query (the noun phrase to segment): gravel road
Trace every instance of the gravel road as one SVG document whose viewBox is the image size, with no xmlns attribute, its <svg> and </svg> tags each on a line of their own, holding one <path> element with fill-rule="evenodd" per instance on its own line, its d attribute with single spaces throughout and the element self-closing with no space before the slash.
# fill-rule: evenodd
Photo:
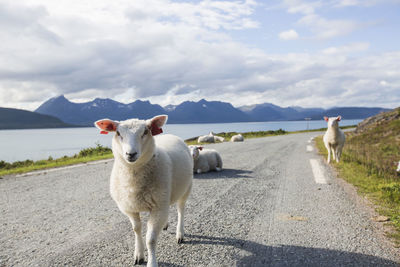
<svg viewBox="0 0 400 267">
<path fill-rule="evenodd" d="M 175 240 L 176 208 L 171 208 L 169 229 L 160 235 L 157 254 L 160 266 L 400 266 L 399 251 L 392 248 L 371 218 L 372 214 L 331 172 L 314 150 L 308 149 L 310 138 L 322 133 L 305 133 L 247 140 L 242 143 L 228 143 L 209 145 L 221 152 L 224 163 L 224 171 L 195 175 L 193 191 L 188 202 L 185 220 L 185 243 L 178 245 Z M 119 212 L 108 191 L 112 161 L 17 177 L 11 176 L 0 179 L 0 266 L 133 266 L 134 236 L 129 220 Z M 317 159 L 327 184 L 316 183 L 309 159 Z"/>
</svg>

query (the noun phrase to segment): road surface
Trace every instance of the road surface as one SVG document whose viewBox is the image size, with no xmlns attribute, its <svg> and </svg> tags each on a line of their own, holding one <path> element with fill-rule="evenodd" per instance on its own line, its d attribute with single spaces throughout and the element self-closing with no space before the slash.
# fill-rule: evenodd
<svg viewBox="0 0 400 267">
<path fill-rule="evenodd" d="M 157 253 L 160 266 L 399 266 L 399 252 L 390 246 L 375 223 L 371 221 L 371 212 L 333 174 L 316 152 L 310 139 L 320 133 L 304 133 L 247 140 L 242 143 L 228 143 L 209 145 L 221 152 L 224 163 L 224 171 L 195 175 L 192 195 L 188 202 L 185 220 L 185 243 L 178 245 L 175 240 L 176 209 L 172 207 L 169 219 L 170 227 L 160 235 Z M 13 176 L 0 179 L 0 266 L 133 266 L 134 235 L 128 218 L 121 214 L 109 194 L 109 177 L 113 161 L 99 163 L 38 173 L 26 176 Z"/>
</svg>

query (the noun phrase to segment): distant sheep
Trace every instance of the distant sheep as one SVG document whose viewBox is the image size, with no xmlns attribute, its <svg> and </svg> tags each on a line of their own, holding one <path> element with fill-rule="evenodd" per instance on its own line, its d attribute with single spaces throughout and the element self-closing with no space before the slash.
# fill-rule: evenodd
<svg viewBox="0 0 400 267">
<path fill-rule="evenodd" d="M 194 164 L 193 171 L 196 173 L 202 173 L 212 171 L 221 171 L 222 169 L 222 165 L 223 165 L 221 157 L 217 151 L 213 149 L 205 149 L 201 146 L 196 146 L 192 145 L 188 147 L 193 158 Z"/>
<path fill-rule="evenodd" d="M 198 143 L 215 143 L 215 139 L 213 133 L 211 132 L 207 135 L 199 136 L 198 139 Z"/>
<path fill-rule="evenodd" d="M 328 127 L 326 132 L 323 137 L 324 144 L 328 152 L 328 156 L 327 161 L 329 164 L 331 159 L 331 153 L 333 157 L 334 158 L 332 159 L 339 163 L 342 152 L 342 151 L 345 141 L 345 136 L 341 129 L 339 127 L 338 123 L 341 119 L 341 115 L 336 117 L 324 117 L 324 120 L 328 123 Z"/>
<path fill-rule="evenodd" d="M 177 203 L 178 219 L 176 236 L 178 244 L 182 242 L 184 237 L 183 221 L 185 204 L 191 190 L 193 174 L 193 160 L 185 143 L 178 137 L 171 135 L 154 136 L 162 133 L 162 126 L 166 123 L 167 115 L 161 115 L 145 121 L 133 119 L 120 122 L 107 119 L 96 121 L 95 125 L 100 129 L 102 133 L 115 132 L 112 142 L 112 150 L 115 158 L 110 180 L 110 192 L 120 211 L 129 217 L 135 234 L 135 243 L 134 264 L 141 264 L 144 260 L 144 244 L 142 236 L 142 227 L 139 212 L 149 212 L 146 240 L 148 255 L 147 266 L 157 266 L 156 253 L 156 243 L 161 229 L 167 226 L 169 209 L 170 204 Z"/>
<path fill-rule="evenodd" d="M 214 136 L 214 141 L 217 142 L 217 141 L 220 142 L 224 142 L 225 138 L 218 136 Z"/>
<path fill-rule="evenodd" d="M 198 143 L 214 143 L 218 141 L 219 142 L 224 142 L 225 139 L 222 137 L 214 135 L 211 131 L 208 135 L 200 136 L 198 138 Z"/>
<path fill-rule="evenodd" d="M 231 142 L 242 142 L 244 141 L 244 137 L 240 134 L 238 134 L 231 137 Z"/>
</svg>

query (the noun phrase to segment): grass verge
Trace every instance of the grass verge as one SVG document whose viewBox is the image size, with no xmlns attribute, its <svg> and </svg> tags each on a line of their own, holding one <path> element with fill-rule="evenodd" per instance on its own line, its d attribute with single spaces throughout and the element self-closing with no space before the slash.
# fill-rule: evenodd
<svg viewBox="0 0 400 267">
<path fill-rule="evenodd" d="M 57 159 L 50 157 L 46 160 L 42 160 L 34 161 L 31 160 L 19 161 L 13 163 L 9 163 L 4 161 L 0 161 L 0 177 L 6 175 L 22 173 L 38 170 L 51 168 L 72 165 L 80 163 L 84 163 L 97 160 L 112 158 L 113 156 L 110 148 L 105 147 L 99 144 L 98 144 L 93 148 L 89 148 L 81 150 L 78 154 L 70 157 L 65 156 Z"/>
<path fill-rule="evenodd" d="M 382 162 L 388 162 L 387 158 L 391 158 L 393 150 L 388 148 L 388 144 L 384 145 L 382 150 L 377 146 L 369 146 L 364 142 L 360 142 L 359 136 L 352 136 L 351 132 L 345 137 L 347 138 L 340 163 L 331 163 L 337 170 L 340 177 L 357 188 L 357 192 L 371 201 L 375 206 L 378 213 L 389 218 L 388 224 L 392 225 L 395 230 L 386 234 L 394 239 L 396 246 L 400 246 L 400 178 L 396 171 L 395 164 L 386 165 L 382 165 Z M 317 149 L 326 159 L 327 151 L 323 143 L 322 136 L 315 138 Z"/>
</svg>

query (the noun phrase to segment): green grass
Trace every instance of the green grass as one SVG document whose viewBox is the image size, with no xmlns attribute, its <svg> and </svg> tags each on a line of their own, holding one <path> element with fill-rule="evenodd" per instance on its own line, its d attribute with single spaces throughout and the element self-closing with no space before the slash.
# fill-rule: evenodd
<svg viewBox="0 0 400 267">
<path fill-rule="evenodd" d="M 31 160 L 19 161 L 13 163 L 9 163 L 4 161 L 0 161 L 0 177 L 6 175 L 22 173 L 38 170 L 64 166 L 98 160 L 112 158 L 113 156 L 110 148 L 105 147 L 98 144 L 93 148 L 89 148 L 81 150 L 78 154 L 70 157 L 65 156 L 57 159 L 50 157 L 46 160 L 42 160 L 34 161 Z"/>
<path fill-rule="evenodd" d="M 368 132 L 360 134 L 350 133 L 346 133 L 346 141 L 340 163 L 331 163 L 338 170 L 339 176 L 356 187 L 359 194 L 367 197 L 375 206 L 378 213 L 382 215 L 387 216 L 390 220 L 389 224 L 394 227 L 394 231 L 389 231 L 388 235 L 394 238 L 395 243 L 400 246 L 400 177 L 396 170 L 396 163 L 400 158 L 399 145 L 399 138 L 395 139 L 396 135 L 387 133 L 397 133 L 397 138 L 400 133 L 399 120 L 393 124 L 393 122 L 389 122 L 388 125 L 381 125 Z M 321 136 L 316 139 L 316 144 L 321 154 L 326 158 L 328 155 Z"/>
</svg>

